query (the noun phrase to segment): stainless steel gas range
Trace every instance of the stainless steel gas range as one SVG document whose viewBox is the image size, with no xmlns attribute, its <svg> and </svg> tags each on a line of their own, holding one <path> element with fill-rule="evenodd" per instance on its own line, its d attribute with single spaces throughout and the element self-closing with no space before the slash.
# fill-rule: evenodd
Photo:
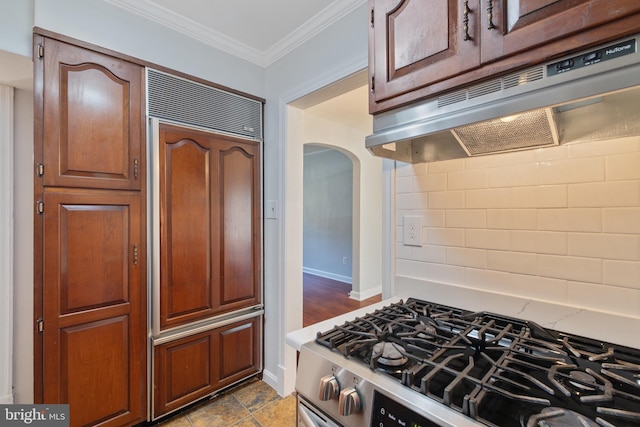
<svg viewBox="0 0 640 427">
<path fill-rule="evenodd" d="M 412 298 L 388 305 L 318 334 L 316 340 L 301 347 L 296 384 L 299 426 L 369 426 L 373 427 L 480 426 L 506 427 L 611 426 L 621 427 L 640 426 L 640 350 L 546 329 L 532 322 L 485 312 L 476 313 Z"/>
</svg>

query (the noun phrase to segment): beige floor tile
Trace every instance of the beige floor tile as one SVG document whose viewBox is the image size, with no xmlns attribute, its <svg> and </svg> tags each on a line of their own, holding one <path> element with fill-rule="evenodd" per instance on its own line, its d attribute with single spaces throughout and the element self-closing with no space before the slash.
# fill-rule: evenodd
<svg viewBox="0 0 640 427">
<path fill-rule="evenodd" d="M 192 427 L 192 425 L 188 418 L 184 415 L 180 415 L 170 419 L 166 421 L 161 422 L 158 427 Z"/>
<path fill-rule="evenodd" d="M 274 389 L 262 381 L 255 381 L 244 386 L 233 392 L 233 394 L 240 403 L 252 413 L 253 413 L 268 404 L 281 398 Z"/>
<path fill-rule="evenodd" d="M 296 425 L 296 399 L 292 396 L 288 396 L 284 398 L 267 405 L 253 414 L 262 427 L 292 427 Z"/>
<path fill-rule="evenodd" d="M 187 414 L 194 427 L 206 427 L 229 426 L 250 416 L 251 415 L 233 395 L 229 394 L 220 397 L 195 409 Z"/>
<path fill-rule="evenodd" d="M 232 425 L 231 427 L 261 427 L 261 426 L 256 419 L 252 416 L 251 416 L 242 420 L 237 423 Z"/>
</svg>

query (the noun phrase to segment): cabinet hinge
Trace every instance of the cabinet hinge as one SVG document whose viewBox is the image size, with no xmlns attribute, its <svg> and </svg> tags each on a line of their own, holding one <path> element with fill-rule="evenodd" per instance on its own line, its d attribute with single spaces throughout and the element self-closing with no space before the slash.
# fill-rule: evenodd
<svg viewBox="0 0 640 427">
<path fill-rule="evenodd" d="M 139 171 L 138 158 L 134 159 L 134 178 L 138 179 L 138 169 Z"/>
<path fill-rule="evenodd" d="M 36 171 L 37 177 L 43 177 L 44 175 L 44 165 L 41 163 L 37 163 L 36 167 Z"/>
<path fill-rule="evenodd" d="M 44 321 L 42 318 L 38 318 L 40 319 L 37 319 L 36 324 L 37 332 L 39 333 L 43 333 L 44 327 Z"/>
<path fill-rule="evenodd" d="M 44 46 L 43 44 L 39 44 L 37 48 L 37 57 L 40 59 L 44 57 Z"/>
<path fill-rule="evenodd" d="M 373 29 L 374 26 L 374 10 L 375 9 L 371 8 L 370 13 L 370 24 Z"/>
<path fill-rule="evenodd" d="M 44 203 L 42 200 L 38 200 L 36 203 L 36 211 L 38 215 L 42 215 L 44 212 Z"/>
<path fill-rule="evenodd" d="M 134 265 L 137 265 L 138 263 L 138 246 L 139 245 L 135 244 L 133 250 L 133 261 Z"/>
</svg>

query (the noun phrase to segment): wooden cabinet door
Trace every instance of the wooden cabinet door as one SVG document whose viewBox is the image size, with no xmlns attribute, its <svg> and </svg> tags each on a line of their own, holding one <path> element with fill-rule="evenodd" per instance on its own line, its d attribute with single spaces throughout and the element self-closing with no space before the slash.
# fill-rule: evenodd
<svg viewBox="0 0 640 427">
<path fill-rule="evenodd" d="M 371 101 L 375 103 L 410 92 L 465 72 L 480 65 L 479 34 L 479 0 L 431 0 L 427 3 L 423 0 L 370 0 L 371 13 L 369 51 L 371 87 Z"/>
<path fill-rule="evenodd" d="M 630 16 L 640 12 L 640 2 L 623 0 L 484 0 L 483 25 L 481 56 L 482 62 L 486 63 L 537 47 L 544 46 L 544 51 L 536 54 L 537 62 L 575 50 L 636 32 L 640 27 L 640 15 Z"/>
<path fill-rule="evenodd" d="M 258 318 L 255 317 L 247 321 L 239 322 L 217 329 L 218 351 L 217 358 L 219 362 L 217 365 L 218 371 L 217 378 L 220 386 L 225 386 L 231 384 L 260 370 L 259 362 L 261 351 L 260 341 L 261 334 L 259 328 Z"/>
<path fill-rule="evenodd" d="M 221 313 L 252 306 L 261 303 L 260 284 L 260 209 L 259 144 L 255 142 L 162 124 L 160 128 L 159 148 L 160 194 L 160 328 L 165 329 L 208 318 Z"/>
<path fill-rule="evenodd" d="M 44 194 L 44 241 L 43 294 L 44 300 L 43 401 L 47 403 L 68 403 L 70 407 L 70 420 L 72 427 L 99 424 L 107 426 L 133 424 L 146 420 L 146 322 L 145 248 L 141 226 L 141 199 L 139 194 L 83 190 L 47 190 Z"/>
<path fill-rule="evenodd" d="M 143 131 L 143 67 L 112 57 L 48 38 L 42 38 L 44 57 L 36 61 L 44 61 L 43 107 L 44 171 L 44 186 L 54 186 L 117 189 L 141 189 L 141 180 L 145 173 L 145 163 L 142 154 L 144 136 Z"/>
<path fill-rule="evenodd" d="M 259 364 L 261 350 L 260 343 L 261 336 L 259 316 L 252 318 L 236 322 L 208 331 L 156 346 L 154 350 L 154 417 L 158 417 L 195 401 L 222 388 L 259 372 L 261 368 Z"/>
</svg>

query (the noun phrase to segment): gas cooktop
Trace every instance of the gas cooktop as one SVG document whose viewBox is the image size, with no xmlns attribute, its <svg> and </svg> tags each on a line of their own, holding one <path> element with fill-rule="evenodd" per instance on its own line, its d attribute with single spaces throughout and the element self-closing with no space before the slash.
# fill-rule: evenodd
<svg viewBox="0 0 640 427">
<path fill-rule="evenodd" d="M 513 426 L 618 426 L 640 426 L 640 350 L 546 329 L 532 322 L 485 312 L 473 312 L 412 298 L 395 303 L 317 334 L 316 343 L 332 353 L 339 353 L 345 362 L 331 368 L 334 374 L 354 363 L 367 368 L 371 375 L 382 375 L 418 395 L 426 397 L 484 425 L 500 427 Z M 354 386 L 358 410 L 372 412 L 366 419 L 371 423 L 381 421 L 376 426 L 390 425 L 380 416 L 386 412 L 370 397 L 359 395 L 358 388 L 367 389 L 361 385 L 365 378 Z M 321 382 L 319 400 L 331 400 L 334 392 L 340 405 L 349 404 L 353 413 L 355 405 L 335 390 L 346 388 L 330 379 L 333 375 L 330 371 Z M 344 408 L 339 407 L 340 418 L 344 416 Z"/>
</svg>

